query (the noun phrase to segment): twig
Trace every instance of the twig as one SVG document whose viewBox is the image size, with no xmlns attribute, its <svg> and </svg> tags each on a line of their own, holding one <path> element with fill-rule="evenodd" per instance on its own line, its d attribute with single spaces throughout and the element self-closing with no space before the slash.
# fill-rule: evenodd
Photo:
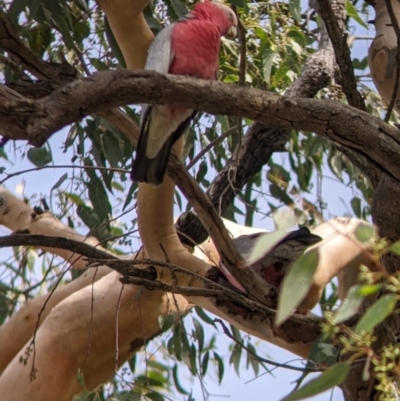
<svg viewBox="0 0 400 401">
<path fill-rule="evenodd" d="M 114 168 L 109 167 L 93 166 L 68 165 L 44 165 L 46 166 L 41 166 L 23 170 L 10 174 L 2 173 L 8 175 L 2 180 L 0 180 L 0 184 L 2 184 L 13 177 L 32 172 L 40 171 L 40 170 L 44 169 L 75 168 L 93 170 L 100 170 L 117 172 L 122 173 L 129 173 L 129 170 Z"/>
<path fill-rule="evenodd" d="M 219 300 L 226 300 L 234 302 L 249 310 L 258 312 L 265 318 L 274 318 L 276 311 L 264 305 L 252 300 L 241 294 L 226 287 L 179 267 L 166 262 L 149 260 L 122 260 L 104 251 L 95 248 L 89 244 L 62 237 L 53 237 L 42 235 L 18 234 L 0 237 L 0 247 L 15 246 L 24 246 L 49 247 L 65 249 L 88 257 L 97 261 L 91 264 L 101 263 L 109 266 L 122 275 L 121 282 L 141 285 L 149 289 L 156 289 L 173 293 L 177 293 L 188 296 L 200 296 L 216 298 Z M 181 273 L 188 274 L 205 283 L 210 288 L 205 288 L 169 285 L 155 280 L 154 269 L 139 269 L 132 266 L 137 264 L 158 266 L 169 268 Z M 317 327 L 324 319 L 309 316 L 293 315 L 291 318 L 294 324 L 313 324 Z"/>
<path fill-rule="evenodd" d="M 236 123 L 236 125 L 230 128 L 222 134 L 216 138 L 206 146 L 203 148 L 201 152 L 200 152 L 187 164 L 186 169 L 188 170 L 194 166 L 207 152 L 220 143 L 226 138 L 238 130 L 238 126 Z"/>
<path fill-rule="evenodd" d="M 228 337 L 254 357 L 261 362 L 267 363 L 276 367 L 280 367 L 288 369 L 305 373 L 311 373 L 320 372 L 324 370 L 320 368 L 302 368 L 280 363 L 267 359 L 261 357 L 255 353 L 241 342 L 236 339 L 230 332 L 229 330 L 221 319 L 214 319 L 214 323 L 218 323 L 221 325 L 224 332 Z"/>
</svg>

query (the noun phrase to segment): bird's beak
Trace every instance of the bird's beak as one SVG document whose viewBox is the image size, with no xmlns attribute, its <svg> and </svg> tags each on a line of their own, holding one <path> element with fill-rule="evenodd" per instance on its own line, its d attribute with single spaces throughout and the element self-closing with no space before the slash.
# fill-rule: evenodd
<svg viewBox="0 0 400 401">
<path fill-rule="evenodd" d="M 228 31 L 225 36 L 232 39 L 236 37 L 237 35 L 237 27 L 235 25 L 231 25 L 228 30 Z"/>
</svg>

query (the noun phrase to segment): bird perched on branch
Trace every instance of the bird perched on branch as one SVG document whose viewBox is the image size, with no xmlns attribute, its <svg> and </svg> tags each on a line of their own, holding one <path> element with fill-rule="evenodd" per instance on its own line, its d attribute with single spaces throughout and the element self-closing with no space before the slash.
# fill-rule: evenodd
<svg viewBox="0 0 400 401">
<path fill-rule="evenodd" d="M 188 15 L 163 29 L 158 34 L 149 49 L 145 69 L 169 74 L 182 75 L 204 79 L 215 80 L 217 77 L 221 36 L 235 37 L 238 23 L 235 13 L 228 7 L 216 1 L 205 0 L 204 2 L 197 3 Z M 140 134 L 136 155 L 132 168 L 131 178 L 135 181 L 151 183 L 158 186 L 163 180 L 171 147 L 185 131 L 195 115 L 196 111 L 179 106 L 157 105 L 145 105 L 142 110 Z"/>
<path fill-rule="evenodd" d="M 279 289 L 283 279 L 289 268 L 304 252 L 307 248 L 321 241 L 323 239 L 317 235 L 311 233 L 307 228 L 304 227 L 297 230 L 290 232 L 286 236 L 271 249 L 267 251 L 264 255 L 260 255 L 260 258 L 252 263 L 250 267 L 254 269 L 264 280 L 273 285 Z M 251 254 L 257 240 L 261 236 L 268 236 L 269 233 L 261 232 L 248 235 L 243 235 L 233 239 L 235 246 L 245 260 L 247 260 Z M 221 269 L 230 283 L 235 287 L 244 292 L 243 287 L 228 271 L 224 266 L 220 264 Z"/>
</svg>

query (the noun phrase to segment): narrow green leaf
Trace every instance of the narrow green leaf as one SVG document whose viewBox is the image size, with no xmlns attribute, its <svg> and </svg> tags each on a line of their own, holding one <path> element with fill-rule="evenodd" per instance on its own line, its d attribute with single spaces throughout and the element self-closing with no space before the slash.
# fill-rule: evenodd
<svg viewBox="0 0 400 401">
<path fill-rule="evenodd" d="M 173 339 L 171 348 L 173 351 L 173 355 L 175 355 L 178 360 L 181 361 L 182 359 L 182 340 L 181 329 L 178 327 L 176 327 L 172 338 Z"/>
<path fill-rule="evenodd" d="M 324 341 L 327 341 L 324 335 L 320 335 L 317 339 L 313 344 L 310 352 L 306 367 L 312 367 L 314 368 L 318 366 L 317 364 L 323 364 L 329 367 L 333 365 L 337 361 L 338 355 L 338 348 L 331 344 Z"/>
<path fill-rule="evenodd" d="M 73 193 L 62 192 L 62 193 L 67 199 L 71 201 L 76 205 L 83 205 L 85 204 L 83 200 L 77 195 Z"/>
<path fill-rule="evenodd" d="M 126 197 L 122 210 L 125 211 L 125 210 L 132 200 L 133 198 L 133 194 L 135 190 L 136 190 L 138 186 L 136 182 L 133 182 L 130 187 L 126 196 Z"/>
<path fill-rule="evenodd" d="M 246 368 L 248 369 L 250 364 L 252 366 L 254 373 L 256 377 L 259 375 L 259 370 L 260 364 L 259 360 L 253 355 L 257 355 L 257 352 L 255 348 L 250 342 L 250 340 L 249 339 L 247 346 L 247 348 L 252 352 L 247 352 L 247 359 Z"/>
<path fill-rule="evenodd" d="M 344 381 L 348 374 L 350 369 L 350 363 L 338 363 L 327 370 L 319 376 L 319 377 L 308 382 L 302 387 L 296 390 L 281 400 L 282 401 L 293 401 L 305 399 L 314 396 L 332 388 L 340 384 Z"/>
<path fill-rule="evenodd" d="M 89 16 L 90 16 L 90 10 L 87 3 L 83 0 L 73 0 L 76 5 Z"/>
<path fill-rule="evenodd" d="M 263 59 L 263 78 L 267 85 L 270 85 L 271 81 L 271 73 L 273 65 L 274 58 L 277 56 L 277 52 L 267 51 L 266 54 Z"/>
<path fill-rule="evenodd" d="M 203 349 L 204 343 L 204 330 L 202 325 L 197 319 L 193 318 L 193 322 L 195 329 L 195 335 L 198 341 L 198 346 L 200 354 L 201 353 Z"/>
<path fill-rule="evenodd" d="M 39 148 L 35 148 L 31 147 L 27 152 L 27 156 L 30 161 L 36 166 L 39 167 L 44 166 L 51 162 L 52 160 L 51 153 L 44 147 Z"/>
<path fill-rule="evenodd" d="M 124 160 L 123 151 L 122 146 L 123 148 L 123 143 L 116 138 L 111 132 L 106 131 L 106 132 L 102 137 L 102 149 L 106 158 L 109 162 L 112 167 L 117 168 L 120 162 L 122 164 Z"/>
<path fill-rule="evenodd" d="M 293 312 L 298 306 L 307 294 L 312 283 L 314 275 L 318 265 L 319 256 L 318 255 L 318 251 L 315 249 L 306 253 L 299 258 L 295 262 L 284 279 L 283 282 L 281 294 L 279 298 L 277 315 L 275 324 L 278 326 L 284 322 Z"/>
<path fill-rule="evenodd" d="M 353 18 L 354 20 L 364 28 L 368 29 L 368 25 L 365 22 L 359 15 L 357 11 L 352 2 L 348 0 L 347 2 L 346 0 L 346 11 L 347 17 Z"/>
<path fill-rule="evenodd" d="M 97 175 L 93 169 L 87 169 L 86 173 L 89 178 L 89 182 L 85 182 L 88 189 L 89 197 L 95 211 L 100 218 L 102 222 L 108 221 L 109 216 L 112 212 L 111 206 L 109 201 L 107 193 L 101 180 Z M 93 166 L 92 162 L 87 156 L 84 161 L 85 166 Z"/>
<path fill-rule="evenodd" d="M 128 362 L 130 369 L 133 375 L 135 373 L 136 363 L 137 358 L 136 357 L 137 354 L 134 354 L 134 355 Z"/>
<path fill-rule="evenodd" d="M 360 320 L 355 328 L 354 333 L 359 334 L 363 331 L 367 332 L 372 330 L 389 316 L 395 307 L 397 303 L 397 295 L 389 294 L 385 295 L 372 305 Z"/>
<path fill-rule="evenodd" d="M 193 344 L 192 344 L 189 349 L 189 362 L 188 366 L 193 375 L 196 375 L 197 373 L 197 367 L 196 362 L 197 350 L 195 345 Z"/>
<path fill-rule="evenodd" d="M 204 376 L 206 375 L 208 366 L 209 359 L 210 355 L 209 351 L 207 351 L 204 356 L 202 361 L 201 368 L 201 375 Z"/>
<path fill-rule="evenodd" d="M 363 301 L 365 296 L 360 293 L 360 285 L 356 285 L 351 287 L 342 303 L 336 312 L 334 318 L 334 323 L 338 323 L 342 322 L 356 314 Z"/>
<path fill-rule="evenodd" d="M 246 261 L 248 265 L 250 265 L 256 262 L 262 258 L 272 249 L 283 239 L 288 235 L 287 230 L 276 230 L 276 231 L 263 234 L 259 236 L 255 242 L 250 254 Z"/>
<path fill-rule="evenodd" d="M 96 212 L 90 207 L 83 204 L 78 204 L 77 210 L 77 214 L 84 223 L 88 228 L 93 229 L 99 225 L 100 223 L 100 219 Z"/>
<path fill-rule="evenodd" d="M 222 359 L 218 353 L 217 352 L 213 352 L 214 357 L 217 362 L 218 368 L 218 375 L 219 383 L 221 383 L 224 375 L 224 363 Z"/>
<path fill-rule="evenodd" d="M 158 316 L 158 320 L 160 328 L 162 331 L 166 331 L 167 330 L 175 324 L 178 318 L 177 314 L 175 313 L 171 313 L 167 315 L 162 315 Z"/>
<path fill-rule="evenodd" d="M 59 179 L 53 186 L 50 191 L 51 192 L 60 187 L 63 182 L 68 178 L 68 173 L 64 173 Z"/>
<path fill-rule="evenodd" d="M 242 341 L 242 337 L 239 329 L 232 325 L 230 325 L 230 327 L 232 334 L 237 341 L 241 343 Z"/>
<path fill-rule="evenodd" d="M 233 364 L 235 371 L 239 377 L 240 375 L 240 363 L 242 352 L 242 348 L 239 344 L 235 344 L 233 348 L 229 362 L 231 363 L 229 364 Z"/>
<path fill-rule="evenodd" d="M 195 306 L 195 310 L 197 314 L 205 323 L 215 326 L 213 319 L 208 316 L 204 311 L 203 309 L 197 306 Z"/>
<path fill-rule="evenodd" d="M 120 192 L 124 192 L 125 189 L 124 188 L 119 182 L 113 181 L 111 184 L 112 188 L 118 190 Z"/>
<path fill-rule="evenodd" d="M 298 22 L 301 22 L 301 5 L 300 0 L 289 0 L 289 10 L 294 19 Z"/>
<path fill-rule="evenodd" d="M 180 375 L 178 373 L 178 366 L 179 365 L 175 364 L 172 370 L 174 383 L 176 388 L 180 393 L 185 395 L 189 395 L 189 393 L 181 384 L 179 379 Z"/>
<path fill-rule="evenodd" d="M 354 213 L 355 213 L 356 217 L 361 218 L 361 199 L 357 197 L 353 197 L 350 202 L 351 205 Z"/>
</svg>

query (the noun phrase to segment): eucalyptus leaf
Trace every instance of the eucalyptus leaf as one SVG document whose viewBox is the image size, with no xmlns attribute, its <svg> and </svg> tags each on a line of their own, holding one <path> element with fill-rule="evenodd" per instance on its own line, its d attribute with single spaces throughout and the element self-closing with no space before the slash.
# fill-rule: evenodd
<svg viewBox="0 0 400 401">
<path fill-rule="evenodd" d="M 376 234 L 375 229 L 373 226 L 365 222 L 360 222 L 355 231 L 355 235 L 356 237 L 361 243 L 365 243 L 373 239 Z"/>
<path fill-rule="evenodd" d="M 359 334 L 364 331 L 368 332 L 374 329 L 378 325 L 386 319 L 393 311 L 397 303 L 398 296 L 393 294 L 389 294 L 383 296 L 376 302 L 371 306 L 360 320 L 353 331 L 357 334 Z"/>
<path fill-rule="evenodd" d="M 319 376 L 319 377 L 308 382 L 302 387 L 296 390 L 287 396 L 280 401 L 293 401 L 302 400 L 314 396 L 341 384 L 346 378 L 350 370 L 350 363 L 339 363 L 334 365 Z"/>
<path fill-rule="evenodd" d="M 283 281 L 282 288 L 278 303 L 278 309 L 275 322 L 276 326 L 281 325 L 295 310 L 300 304 L 307 294 L 313 282 L 314 275 L 318 265 L 319 258 L 317 249 L 313 249 L 306 253 L 296 260 Z"/>
<path fill-rule="evenodd" d="M 261 235 L 255 240 L 254 245 L 248 258 L 246 261 L 248 265 L 250 265 L 261 259 L 281 241 L 288 235 L 287 231 L 283 229 L 277 230 L 273 232 L 269 232 Z"/>
<path fill-rule="evenodd" d="M 361 285 L 357 285 L 350 288 L 345 298 L 342 302 L 334 317 L 334 321 L 336 324 L 344 321 L 351 317 L 357 313 L 365 297 L 365 296 L 361 294 L 360 289 Z"/>
<path fill-rule="evenodd" d="M 213 352 L 213 354 L 218 366 L 218 375 L 219 383 L 221 383 L 224 375 L 224 371 L 225 369 L 223 360 L 220 355 L 216 352 Z"/>
<path fill-rule="evenodd" d="M 52 160 L 51 153 L 44 147 L 40 147 L 42 148 L 30 148 L 27 152 L 27 157 L 35 166 L 40 167 L 44 166 L 48 164 L 53 161 Z"/>
</svg>

